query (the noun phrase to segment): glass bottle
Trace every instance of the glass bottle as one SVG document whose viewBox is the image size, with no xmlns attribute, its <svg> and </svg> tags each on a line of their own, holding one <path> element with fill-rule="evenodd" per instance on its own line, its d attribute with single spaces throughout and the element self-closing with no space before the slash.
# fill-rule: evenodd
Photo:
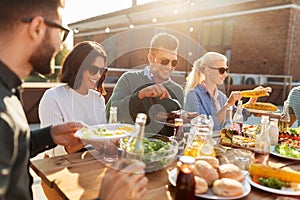
<svg viewBox="0 0 300 200">
<path fill-rule="evenodd" d="M 269 116 L 264 116 L 264 114 L 261 118 L 261 133 L 256 137 L 255 146 L 254 159 L 254 163 L 265 164 L 267 165 L 269 156 L 271 143 L 270 140 L 268 126 L 269 128 Z"/>
<path fill-rule="evenodd" d="M 276 145 L 278 142 L 279 131 L 278 124 L 278 119 L 274 118 L 271 118 L 270 120 L 269 131 L 269 135 L 271 143 L 271 145 Z"/>
<path fill-rule="evenodd" d="M 232 115 L 232 110 L 233 110 L 232 106 L 228 106 L 228 108 L 226 110 L 226 120 L 224 126 L 225 129 L 231 129 L 233 128 Z"/>
<path fill-rule="evenodd" d="M 113 124 L 117 123 L 117 107 L 111 106 L 110 109 L 109 124 Z"/>
<path fill-rule="evenodd" d="M 193 165 L 195 161 L 196 160 L 192 157 L 188 156 L 182 156 L 179 163 L 178 168 L 179 171 L 176 182 L 175 195 L 175 200 L 181 200 L 186 199 L 191 200 L 195 200 L 195 183 L 193 169 Z"/>
<path fill-rule="evenodd" d="M 143 137 L 144 139 L 145 126 L 147 119 L 147 115 L 143 113 L 138 113 L 138 114 L 135 121 L 135 134 L 131 136 L 128 140 L 126 144 L 125 149 L 123 156 L 123 158 L 135 159 L 138 160 L 143 161 L 144 156 Z"/>
<path fill-rule="evenodd" d="M 243 118 L 242 109 L 243 111 L 242 104 L 242 100 L 239 100 L 238 103 L 236 111 L 233 117 L 233 123 L 234 131 L 235 129 L 238 133 L 238 135 L 242 135 L 243 122 Z"/>
<path fill-rule="evenodd" d="M 288 132 L 288 129 L 290 125 L 290 121 L 289 108 L 289 104 L 286 100 L 284 103 L 283 112 L 281 114 L 279 122 L 279 131 L 282 132 Z"/>
<path fill-rule="evenodd" d="M 232 106 L 228 106 L 228 107 L 226 111 L 226 119 L 225 123 L 221 132 L 221 137 L 226 137 L 230 139 L 231 140 L 232 140 L 234 135 L 238 135 L 238 133 L 235 129 L 234 131 L 232 119 Z"/>
<path fill-rule="evenodd" d="M 183 119 L 181 118 L 175 118 L 174 121 L 174 132 L 173 139 L 175 139 L 178 143 L 178 151 L 177 155 L 180 156 L 182 156 L 184 148 L 184 134 Z"/>
<path fill-rule="evenodd" d="M 137 131 L 136 138 L 135 147 L 134 149 L 135 153 L 139 153 L 143 154 L 144 153 L 143 142 L 145 127 L 146 122 L 147 118 L 147 115 L 143 113 L 138 113 L 137 118 L 136 116 L 135 126 L 137 127 Z"/>
</svg>

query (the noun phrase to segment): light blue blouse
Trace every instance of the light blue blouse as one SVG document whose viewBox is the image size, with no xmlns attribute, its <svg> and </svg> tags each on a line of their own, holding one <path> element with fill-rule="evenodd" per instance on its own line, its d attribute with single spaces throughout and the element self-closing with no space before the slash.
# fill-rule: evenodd
<svg viewBox="0 0 300 200">
<path fill-rule="evenodd" d="M 225 122 L 224 118 L 220 124 L 217 122 L 216 115 L 217 111 L 214 102 L 209 93 L 204 86 L 200 84 L 196 87 L 188 92 L 187 96 L 185 97 L 184 106 L 184 110 L 192 112 L 197 112 L 200 114 L 206 114 L 207 116 L 211 115 L 213 119 L 214 123 L 213 131 L 214 130 L 221 130 Z M 225 104 L 227 101 L 227 97 L 222 91 L 218 90 L 217 100 L 222 108 Z M 244 109 L 243 110 L 243 114 L 244 120 L 248 120 L 246 119 L 252 114 Z M 234 105 L 234 113 L 236 109 Z"/>
</svg>

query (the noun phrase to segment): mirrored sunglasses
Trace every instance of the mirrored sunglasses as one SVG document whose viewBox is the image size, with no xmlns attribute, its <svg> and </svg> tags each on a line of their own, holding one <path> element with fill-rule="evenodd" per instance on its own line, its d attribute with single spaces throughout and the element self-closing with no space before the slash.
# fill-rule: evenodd
<svg viewBox="0 0 300 200">
<path fill-rule="evenodd" d="M 227 73 L 229 68 L 221 67 L 219 68 L 215 67 L 208 67 L 212 69 L 218 70 L 221 75 L 223 75 L 226 71 Z"/>
<path fill-rule="evenodd" d="M 171 61 L 171 65 L 172 67 L 176 67 L 178 63 L 178 60 L 163 59 L 160 61 L 161 66 L 162 65 L 168 65 Z"/>
<path fill-rule="evenodd" d="M 107 70 L 107 67 L 100 67 L 100 68 L 94 65 L 90 66 L 89 66 L 88 70 L 91 75 L 94 75 L 98 73 L 101 75 L 107 72 L 108 68 Z"/>
</svg>

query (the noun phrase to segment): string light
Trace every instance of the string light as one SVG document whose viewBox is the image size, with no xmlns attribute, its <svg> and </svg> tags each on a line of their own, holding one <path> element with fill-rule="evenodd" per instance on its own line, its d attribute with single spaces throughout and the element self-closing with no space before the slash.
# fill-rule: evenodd
<svg viewBox="0 0 300 200">
<path fill-rule="evenodd" d="M 110 32 L 110 28 L 108 27 L 106 27 L 105 30 L 106 33 L 109 33 Z"/>
</svg>

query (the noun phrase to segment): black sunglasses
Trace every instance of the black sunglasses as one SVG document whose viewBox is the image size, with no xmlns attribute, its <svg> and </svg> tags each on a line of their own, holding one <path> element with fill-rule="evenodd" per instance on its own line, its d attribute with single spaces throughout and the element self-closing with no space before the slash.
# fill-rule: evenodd
<svg viewBox="0 0 300 200">
<path fill-rule="evenodd" d="M 100 67 L 100 68 L 94 65 L 92 65 L 88 67 L 88 70 L 91 75 L 94 75 L 98 73 L 102 76 L 103 74 L 107 72 L 108 68 L 107 70 L 107 67 Z"/>
<path fill-rule="evenodd" d="M 55 22 L 49 20 L 45 18 L 44 19 L 44 23 L 50 27 L 58 28 L 61 29 L 61 40 L 63 43 L 67 37 L 70 31 L 70 30 Z M 20 20 L 25 23 L 30 23 L 34 18 L 35 17 L 27 17 L 29 18 L 24 18 Z"/>
<path fill-rule="evenodd" d="M 171 66 L 174 67 L 176 67 L 178 63 L 178 60 L 163 59 L 161 59 L 160 64 L 163 65 L 168 65 L 171 61 Z"/>
<path fill-rule="evenodd" d="M 209 68 L 217 70 L 219 70 L 219 72 L 221 75 L 225 73 L 226 71 L 227 73 L 229 68 L 219 67 L 221 68 L 213 67 L 209 67 Z"/>
</svg>

